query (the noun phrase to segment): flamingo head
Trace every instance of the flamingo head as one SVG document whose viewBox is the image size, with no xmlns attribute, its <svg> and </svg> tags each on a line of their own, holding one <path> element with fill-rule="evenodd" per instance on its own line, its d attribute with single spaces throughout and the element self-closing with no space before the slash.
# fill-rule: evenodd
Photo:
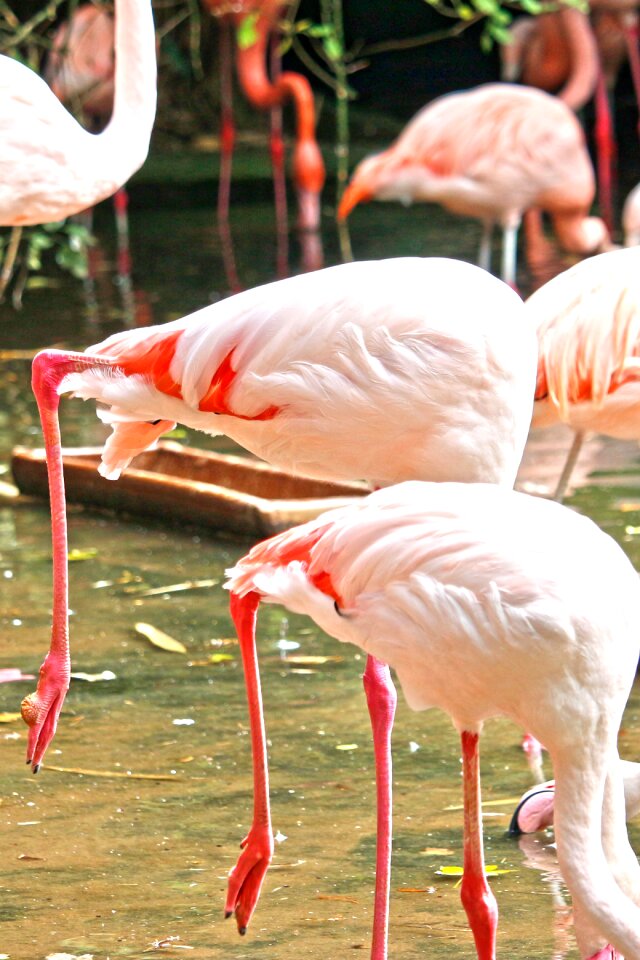
<svg viewBox="0 0 640 960">
<path fill-rule="evenodd" d="M 339 221 L 344 221 L 357 204 L 375 199 L 379 200 L 402 199 L 401 193 L 398 188 L 398 175 L 401 174 L 402 163 L 391 156 L 388 150 L 384 152 L 364 159 L 356 168 L 349 184 L 343 194 L 339 205 L 337 217 Z"/>
</svg>

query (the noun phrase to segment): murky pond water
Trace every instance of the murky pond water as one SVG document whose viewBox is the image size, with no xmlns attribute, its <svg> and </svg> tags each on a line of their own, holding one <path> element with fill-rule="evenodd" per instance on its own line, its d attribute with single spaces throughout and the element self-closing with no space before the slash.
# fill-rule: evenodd
<svg viewBox="0 0 640 960">
<path fill-rule="evenodd" d="M 361 688 L 362 657 L 323 636 L 308 621 L 269 607 L 260 612 L 260 647 L 271 763 L 274 826 L 282 838 L 256 914 L 244 940 L 222 916 L 226 879 L 251 816 L 250 748 L 242 670 L 221 582 L 225 568 L 246 550 L 249 543 L 211 537 L 197 529 L 161 527 L 71 507 L 69 539 L 81 558 L 71 565 L 73 670 L 91 675 L 112 671 L 112 680 L 74 680 L 45 768 L 34 778 L 24 766 L 26 731 L 19 721 L 0 723 L 0 834 L 3 852 L 0 885 L 0 954 L 15 960 L 39 960 L 56 953 L 142 960 L 167 943 L 168 956 L 295 959 L 368 954 L 375 836 L 373 771 L 368 720 Z M 434 954 L 452 960 L 475 953 L 454 882 L 435 875 L 440 866 L 462 863 L 459 742 L 447 718 L 435 712 L 414 715 L 400 702 L 395 732 L 395 840 L 390 953 L 399 960 Z M 517 843 L 504 837 L 513 802 L 531 782 L 513 724 L 489 722 L 482 747 L 487 861 L 507 870 L 492 881 L 502 911 L 498 953 L 514 958 L 576 957 L 565 890 L 556 878 L 554 853 L 542 837 Z M 96 278 L 96 310 L 88 316 L 79 283 L 28 292 L 20 315 L 2 307 L 0 327 L 0 480 L 8 480 L 7 464 L 13 444 L 40 444 L 26 351 L 53 343 L 81 347 L 122 326 L 121 291 L 109 269 Z M 225 292 L 211 210 L 134 210 L 132 225 L 135 303 L 157 323 L 195 309 Z M 35 674 L 48 644 L 51 582 L 49 516 L 43 502 L 0 500 L 0 665 Z M 474 257 L 478 229 L 428 207 L 408 214 L 399 208 L 370 206 L 361 216 L 353 247 L 359 257 L 422 253 Z M 602 522 L 639 564 L 640 504 L 632 487 L 582 489 L 572 503 Z M 246 285 L 274 276 L 271 210 L 246 207 L 233 213 L 240 269 Z M 105 435 L 91 404 L 63 401 L 62 428 L 66 445 L 101 443 Z M 640 694 L 636 692 L 627 712 L 620 749 L 628 759 L 640 755 Z M 165 652 L 149 644 L 134 628 L 142 620 L 183 641 L 187 654 Z M 32 682 L 0 684 L 0 712 L 13 713 Z M 113 267 L 107 210 L 98 222 L 106 233 L 106 267 Z M 286 659 L 277 645 L 283 637 L 300 644 Z M 326 236 L 326 262 L 338 260 L 335 239 Z M 294 655 L 325 656 L 326 662 L 300 665 Z M 195 580 L 191 589 L 157 589 Z"/>
</svg>

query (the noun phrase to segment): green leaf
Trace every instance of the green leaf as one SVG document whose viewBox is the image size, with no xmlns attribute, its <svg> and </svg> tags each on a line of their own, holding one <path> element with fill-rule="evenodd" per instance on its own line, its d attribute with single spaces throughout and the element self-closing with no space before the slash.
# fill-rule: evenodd
<svg viewBox="0 0 640 960">
<path fill-rule="evenodd" d="M 236 38 L 237 44 L 240 50 L 244 50 L 254 45 L 258 39 L 258 34 L 256 26 L 259 15 L 259 11 L 255 11 L 248 14 L 239 22 L 236 33 Z"/>
<path fill-rule="evenodd" d="M 330 35 L 325 38 L 323 42 L 323 48 L 327 58 L 331 61 L 339 61 L 343 54 L 343 47 L 335 35 Z"/>
</svg>

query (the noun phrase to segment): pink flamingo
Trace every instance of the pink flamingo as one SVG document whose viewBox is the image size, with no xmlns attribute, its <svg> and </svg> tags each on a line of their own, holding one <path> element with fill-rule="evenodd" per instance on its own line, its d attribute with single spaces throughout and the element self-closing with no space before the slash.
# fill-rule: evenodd
<svg viewBox="0 0 640 960">
<path fill-rule="evenodd" d="M 484 720 L 497 714 L 510 717 L 548 744 L 556 775 L 555 818 L 558 861 L 574 902 L 576 931 L 581 958 L 640 958 L 640 868 L 625 831 L 622 781 L 616 739 L 639 655 L 637 623 L 640 598 L 638 575 L 619 546 L 588 519 L 554 503 L 490 485 L 411 482 L 379 491 L 350 507 L 326 513 L 311 522 L 259 544 L 228 573 L 232 611 L 241 645 L 253 650 L 258 601 L 283 604 L 288 610 L 309 615 L 330 636 L 357 646 L 394 667 L 409 706 L 417 710 L 438 707 L 450 715 L 461 736 L 464 810 L 464 871 L 460 893 L 480 960 L 496 960 L 497 903 L 484 875 L 478 741 Z M 251 835 L 269 830 L 266 767 L 260 767 Z M 263 729 L 257 729 L 260 759 L 266 756 Z"/>
<path fill-rule="evenodd" d="M 89 3 L 76 7 L 70 19 L 61 24 L 54 36 L 44 76 L 58 99 L 83 118 L 83 124 L 92 132 L 103 129 L 113 114 L 115 87 L 115 31 L 113 17 L 107 8 L 98 4 Z M 113 197 L 117 235 L 117 267 L 120 287 L 129 304 L 129 312 L 133 313 L 133 296 L 131 290 L 131 263 L 128 218 L 128 195 L 124 185 L 117 189 Z M 90 251 L 90 267 L 92 259 Z"/>
<path fill-rule="evenodd" d="M 538 372 L 532 427 L 543 428 L 562 421 L 575 430 L 574 441 L 553 497 L 561 500 L 565 493 L 586 432 L 595 432 L 622 439 L 640 439 L 640 286 L 638 279 L 640 268 L 640 249 L 633 247 L 608 252 L 578 264 L 554 278 L 534 293 L 525 303 L 525 311 L 536 327 L 539 346 Z"/>
<path fill-rule="evenodd" d="M 537 352 L 533 329 L 519 323 L 523 303 L 509 287 L 474 266 L 450 260 L 412 258 L 346 264 L 272 283 L 223 300 L 179 321 L 118 334 L 82 354 L 48 351 L 35 357 L 33 377 L 48 455 L 52 513 L 54 573 L 54 610 L 50 651 L 42 667 L 36 693 L 24 699 L 23 715 L 30 726 L 27 759 L 37 771 L 53 735 L 69 680 L 66 549 L 67 538 L 57 410 L 60 392 L 99 400 L 104 407 L 98 415 L 114 429 L 104 448 L 101 474 L 115 479 L 136 454 L 148 448 L 177 421 L 212 434 L 224 433 L 261 458 L 296 473 L 338 479 L 364 478 L 382 486 L 407 478 L 481 480 L 512 487 L 529 427 Z M 374 957 L 379 960 L 385 953 L 391 806 L 389 741 L 396 695 L 386 667 L 368 657 L 364 680 L 372 719 L 378 781 L 379 843 Z M 273 844 L 264 832 L 251 836 L 240 860 L 255 857 L 261 866 L 245 887 L 237 871 L 226 903 L 243 932 L 255 906 Z M 261 711 L 251 687 L 249 700 L 252 717 Z"/>
<path fill-rule="evenodd" d="M 315 107 L 313 94 L 307 78 L 295 72 L 280 72 L 278 63 L 273 80 L 269 77 L 267 67 L 269 40 L 278 32 L 278 21 L 282 18 L 290 0 L 240 0 L 236 3 L 225 0 L 203 0 L 205 6 L 219 21 L 220 32 L 221 122 L 221 167 L 218 200 L 218 216 L 228 277 L 233 290 L 240 289 L 231 246 L 229 228 L 229 204 L 232 156 L 235 138 L 232 102 L 231 34 L 248 27 L 249 40 L 236 44 L 236 66 L 239 82 L 248 101 L 259 110 L 272 110 L 271 155 L 274 173 L 277 227 L 280 244 L 279 273 L 286 273 L 286 194 L 284 188 L 284 146 L 281 127 L 280 106 L 289 99 L 293 100 L 296 113 L 296 140 L 293 156 L 293 176 L 298 202 L 298 227 L 300 231 L 306 270 L 322 267 L 322 253 L 317 236 L 320 223 L 320 199 L 325 177 L 325 169 L 315 132 Z"/>
<path fill-rule="evenodd" d="M 0 183 L 0 225 L 17 226 L 54 222 L 84 210 L 115 193 L 143 163 L 147 155 L 156 106 L 156 60 L 154 28 L 150 0 L 116 0 L 115 49 L 116 53 L 114 110 L 110 121 L 99 135 L 90 134 L 69 114 L 43 79 L 19 62 L 4 56 L 0 57 L 0 164 L 4 173 Z"/>
<path fill-rule="evenodd" d="M 532 206 L 549 212 L 558 238 L 564 249 L 583 255 L 594 253 L 609 242 L 606 227 L 600 219 L 588 216 L 595 192 L 594 174 L 580 125 L 570 109 L 556 98 L 541 91 L 510 84 L 487 84 L 469 91 L 445 95 L 429 104 L 413 118 L 392 146 L 381 154 L 366 159 L 357 167 L 339 205 L 338 217 L 343 220 L 358 203 L 372 199 L 437 202 L 454 213 L 480 218 L 484 225 L 478 263 L 489 269 L 491 232 L 496 220 L 503 230 L 502 278 L 511 285 L 515 284 L 517 233 L 522 214 Z"/>
</svg>

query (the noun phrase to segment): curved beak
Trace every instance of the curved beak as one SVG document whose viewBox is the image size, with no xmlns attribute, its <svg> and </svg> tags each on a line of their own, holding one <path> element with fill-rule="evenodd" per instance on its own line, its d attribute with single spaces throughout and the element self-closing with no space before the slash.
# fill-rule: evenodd
<svg viewBox="0 0 640 960">
<path fill-rule="evenodd" d="M 360 203 L 370 201 L 373 197 L 373 192 L 357 180 L 353 180 L 347 187 L 343 194 L 338 208 L 337 217 L 338 221 L 344 221 L 355 206 Z"/>
</svg>

